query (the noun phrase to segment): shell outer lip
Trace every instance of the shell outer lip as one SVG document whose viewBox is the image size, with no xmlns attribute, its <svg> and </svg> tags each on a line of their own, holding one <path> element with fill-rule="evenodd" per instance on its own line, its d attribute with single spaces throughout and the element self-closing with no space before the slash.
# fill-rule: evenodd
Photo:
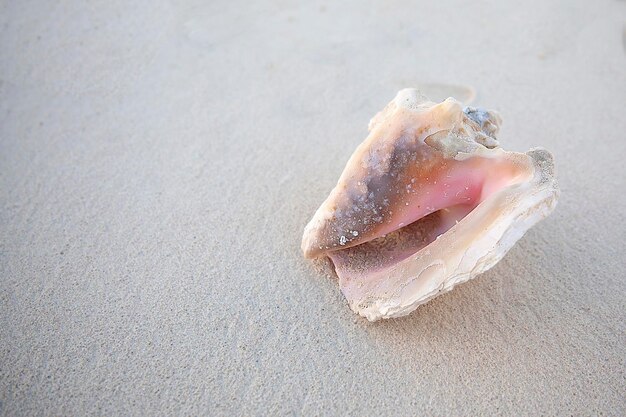
<svg viewBox="0 0 626 417">
<path fill-rule="evenodd" d="M 483 236 L 481 241 L 472 242 L 472 248 L 483 248 L 483 250 L 467 250 L 452 268 L 448 267 L 430 277 L 430 282 L 428 286 L 431 290 L 417 297 L 403 297 L 397 294 L 392 297 L 387 297 L 374 291 L 357 298 L 351 297 L 350 283 L 339 281 L 341 289 L 353 311 L 371 321 L 401 317 L 409 314 L 421 305 L 488 270 L 500 261 L 518 240 L 533 226 L 551 213 L 555 208 L 560 193 L 554 173 L 554 164 L 552 155 L 543 148 L 533 148 L 526 152 L 533 162 L 534 174 L 531 180 L 519 187 L 517 198 L 530 198 L 534 204 L 522 208 L 518 206 L 509 211 L 500 213 L 498 223 L 505 225 Z M 432 244 L 415 254 L 415 256 L 425 255 L 432 258 L 429 266 L 442 261 L 433 252 Z M 409 285 L 420 278 L 420 275 L 409 278 L 400 284 L 396 290 Z M 464 223 L 465 218 L 458 223 Z"/>
</svg>

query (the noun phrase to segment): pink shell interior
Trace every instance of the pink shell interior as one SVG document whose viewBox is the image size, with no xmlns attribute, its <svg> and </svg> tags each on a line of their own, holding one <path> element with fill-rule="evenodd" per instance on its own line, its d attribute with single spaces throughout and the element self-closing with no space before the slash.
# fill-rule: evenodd
<svg viewBox="0 0 626 417">
<path fill-rule="evenodd" d="M 420 188 L 420 192 L 412 194 L 405 204 L 405 208 L 396 213 L 391 213 L 392 219 L 378 234 L 367 241 L 356 246 L 329 251 L 327 255 L 332 261 L 339 277 L 343 279 L 366 279 L 369 274 L 377 274 L 413 255 L 419 255 L 419 251 L 435 240 L 440 235 L 446 232 L 487 198 L 502 189 L 525 180 L 532 174 L 527 167 L 507 159 L 498 158 L 473 157 L 462 161 L 452 160 L 446 161 L 445 167 L 434 172 Z"/>
</svg>

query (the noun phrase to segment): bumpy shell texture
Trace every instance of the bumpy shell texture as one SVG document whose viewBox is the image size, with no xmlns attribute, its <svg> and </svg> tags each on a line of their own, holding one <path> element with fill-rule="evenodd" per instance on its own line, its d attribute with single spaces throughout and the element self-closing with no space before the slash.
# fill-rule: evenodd
<svg viewBox="0 0 626 417">
<path fill-rule="evenodd" d="M 525 153 L 507 152 L 500 148 L 496 136 L 502 120 L 496 112 L 464 107 L 452 97 L 438 104 L 431 102 L 414 89 L 404 89 L 379 113 L 370 121 L 368 136 L 350 158 L 336 186 L 305 228 L 301 248 L 307 258 L 329 257 L 332 262 L 342 291 L 353 310 L 371 321 L 407 315 L 421 304 L 493 267 L 529 228 L 552 212 L 559 197 L 552 156 L 544 149 L 532 149 Z"/>
</svg>

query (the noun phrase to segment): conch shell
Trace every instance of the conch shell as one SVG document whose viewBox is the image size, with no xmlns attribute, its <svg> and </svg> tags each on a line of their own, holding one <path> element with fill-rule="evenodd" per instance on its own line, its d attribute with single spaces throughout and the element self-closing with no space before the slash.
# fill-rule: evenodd
<svg viewBox="0 0 626 417">
<path fill-rule="evenodd" d="M 495 136 L 502 121 L 496 112 L 464 107 L 452 97 L 438 104 L 430 102 L 415 89 L 404 89 L 370 121 L 368 136 L 350 158 L 337 184 L 303 231 L 302 249 L 306 258 L 329 257 L 335 268 L 341 290 L 353 310 L 371 321 L 407 315 L 418 306 L 493 267 L 528 229 L 552 212 L 559 196 L 551 154 L 544 149 L 532 149 L 526 153 L 508 152 L 501 149 Z"/>
</svg>

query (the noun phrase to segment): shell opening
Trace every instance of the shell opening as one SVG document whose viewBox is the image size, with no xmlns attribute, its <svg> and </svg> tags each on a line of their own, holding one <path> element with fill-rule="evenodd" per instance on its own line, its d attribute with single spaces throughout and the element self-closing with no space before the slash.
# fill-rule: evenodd
<svg viewBox="0 0 626 417">
<path fill-rule="evenodd" d="M 420 251 L 427 250 L 429 245 L 452 228 L 462 224 L 462 220 L 484 201 L 497 194 L 504 189 L 516 185 L 532 176 L 532 170 L 528 170 L 528 165 L 495 158 L 473 158 L 469 161 L 454 161 L 449 163 L 448 169 L 442 170 L 438 176 L 433 176 L 431 188 L 426 187 L 427 193 L 422 193 L 407 204 L 405 214 L 394 216 L 395 224 L 380 229 L 381 233 L 374 235 L 356 245 L 349 247 L 332 250 L 326 253 L 333 263 L 337 274 L 341 279 L 365 278 L 372 273 L 378 273 L 394 266 L 412 256 L 420 256 Z"/>
</svg>

